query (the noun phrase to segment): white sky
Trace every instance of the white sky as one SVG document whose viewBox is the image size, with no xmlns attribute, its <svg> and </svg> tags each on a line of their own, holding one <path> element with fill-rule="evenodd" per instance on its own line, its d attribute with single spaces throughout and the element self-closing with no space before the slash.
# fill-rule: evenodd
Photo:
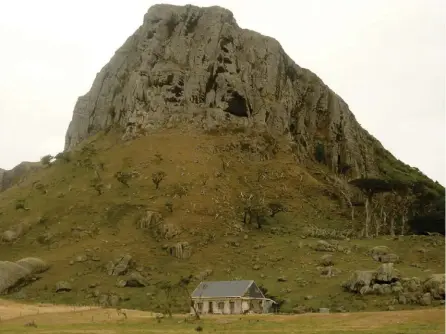
<svg viewBox="0 0 446 334">
<path fill-rule="evenodd" d="M 446 0 L 284 0 L 256 1 L 238 0 L 202 1 L 172 1 L 168 3 L 183 5 L 189 3 L 202 6 L 218 5 L 231 10 L 240 26 L 276 38 L 296 63 L 315 72 L 318 76 L 347 102 L 360 123 L 399 159 L 418 168 L 435 180 L 445 185 L 445 124 Z M 9 169 L 22 161 L 36 161 L 45 154 L 55 154 L 63 149 L 65 135 L 77 97 L 86 93 L 90 88 L 96 74 L 124 42 L 139 26 L 147 9 L 157 2 L 145 0 L 8 0 L 1 0 L 0 8 L 0 167 Z"/>
</svg>

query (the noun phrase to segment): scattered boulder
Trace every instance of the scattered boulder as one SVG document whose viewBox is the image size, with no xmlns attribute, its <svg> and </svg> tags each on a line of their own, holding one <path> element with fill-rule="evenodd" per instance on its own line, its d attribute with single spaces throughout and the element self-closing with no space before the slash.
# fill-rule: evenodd
<svg viewBox="0 0 446 334">
<path fill-rule="evenodd" d="M 28 269 L 20 265 L 13 262 L 5 261 L 0 261 L 0 294 L 7 292 L 14 287 L 27 278 L 31 273 Z"/>
<path fill-rule="evenodd" d="M 30 258 L 32 257 L 22 259 L 16 262 L 0 261 L 0 294 L 4 293 L 8 293 L 25 285 L 35 280 L 36 279 L 35 275 L 43 272 L 49 269 L 49 265 L 42 260 L 37 258 Z"/>
<path fill-rule="evenodd" d="M 146 211 L 144 215 L 141 217 L 137 223 L 137 228 L 146 230 L 150 231 L 153 237 L 157 239 L 164 239 L 169 240 L 177 236 L 180 232 L 179 228 L 175 224 L 171 223 L 165 223 L 162 215 L 158 212 L 150 211 Z"/>
<path fill-rule="evenodd" d="M 150 284 L 148 280 L 148 279 L 143 276 L 138 272 L 132 272 L 129 276 L 129 277 L 126 281 L 126 286 L 129 287 L 144 287 L 149 285 Z"/>
<path fill-rule="evenodd" d="M 316 251 L 331 252 L 335 252 L 337 249 L 337 247 L 324 240 L 318 240 L 314 248 Z"/>
<path fill-rule="evenodd" d="M 380 282 L 383 283 L 392 283 L 399 280 L 400 279 L 400 275 L 399 271 L 395 269 L 393 263 L 383 263 L 377 270 L 375 274 L 375 280 Z"/>
<path fill-rule="evenodd" d="M 53 243 L 55 239 L 55 235 L 53 233 L 49 232 L 44 232 L 44 233 L 38 236 L 37 239 L 38 242 L 43 245 L 49 245 Z"/>
<path fill-rule="evenodd" d="M 380 262 L 385 263 L 399 263 L 400 261 L 399 256 L 393 253 L 389 253 L 389 254 L 382 255 L 380 258 Z"/>
<path fill-rule="evenodd" d="M 145 213 L 139 220 L 137 223 L 137 228 L 142 229 L 149 229 L 159 224 L 163 219 L 162 215 L 158 212 L 156 212 L 148 210 Z"/>
<path fill-rule="evenodd" d="M 388 259 L 387 255 L 390 254 L 391 254 L 391 250 L 386 246 L 376 246 L 369 250 L 370 257 L 371 256 L 375 261 L 380 262 L 384 262 L 383 259 Z"/>
<path fill-rule="evenodd" d="M 48 270 L 50 267 L 46 262 L 39 258 L 31 257 L 27 257 L 29 258 L 24 258 L 16 262 L 16 263 L 29 270 L 31 274 L 37 274 L 42 273 Z"/>
<path fill-rule="evenodd" d="M 72 287 L 70 283 L 66 281 L 60 281 L 58 282 L 57 282 L 55 287 L 55 291 L 59 293 L 60 292 L 68 292 L 72 290 Z"/>
<path fill-rule="evenodd" d="M 107 267 L 106 267 L 108 275 L 112 276 L 116 276 L 123 275 L 127 272 L 130 267 L 132 263 L 132 259 L 131 255 L 127 254 L 124 255 L 119 257 L 113 262 L 113 261 L 108 262 Z"/>
<path fill-rule="evenodd" d="M 17 224 L 9 229 L 5 231 L 1 234 L 1 241 L 8 243 L 13 242 L 30 230 L 30 226 L 28 223 L 20 222 L 22 223 Z"/>
<path fill-rule="evenodd" d="M 341 271 L 338 269 L 333 267 L 333 266 L 330 266 L 322 268 L 321 272 L 321 276 L 328 277 L 333 277 L 338 275 Z"/>
<path fill-rule="evenodd" d="M 81 262 L 86 262 L 88 259 L 88 257 L 84 254 L 80 254 L 76 256 L 74 260 L 76 262 L 83 263 Z"/>
<path fill-rule="evenodd" d="M 422 294 L 419 299 L 419 304 L 425 306 L 427 306 L 432 304 L 432 298 L 431 293 L 427 292 L 427 293 Z"/>
<path fill-rule="evenodd" d="M 15 241 L 17 238 L 18 240 L 18 236 L 15 231 L 9 230 L 7 230 L 3 232 L 1 236 L 1 241 L 8 243 Z"/>
<path fill-rule="evenodd" d="M 433 275 L 429 277 L 426 281 L 424 281 L 422 285 L 423 291 L 427 293 L 428 292 L 431 294 L 434 299 L 444 299 L 445 297 L 445 274 L 433 274 Z"/>
<path fill-rule="evenodd" d="M 409 292 L 415 292 L 420 290 L 421 288 L 421 281 L 420 279 L 416 277 L 411 277 L 413 278 L 406 278 L 402 279 L 403 289 Z"/>
<path fill-rule="evenodd" d="M 333 255 L 329 254 L 326 254 L 322 256 L 320 260 L 320 264 L 323 266 L 333 266 L 334 264 L 333 259 Z"/>
<path fill-rule="evenodd" d="M 192 253 L 192 249 L 188 242 L 178 242 L 168 248 L 169 254 L 179 259 L 187 259 L 191 257 Z"/>
<path fill-rule="evenodd" d="M 346 282 L 342 284 L 343 288 L 348 291 L 363 294 L 369 292 L 370 288 L 373 284 L 375 277 L 375 271 L 362 271 L 358 270 L 353 273 L 350 279 Z"/>
</svg>

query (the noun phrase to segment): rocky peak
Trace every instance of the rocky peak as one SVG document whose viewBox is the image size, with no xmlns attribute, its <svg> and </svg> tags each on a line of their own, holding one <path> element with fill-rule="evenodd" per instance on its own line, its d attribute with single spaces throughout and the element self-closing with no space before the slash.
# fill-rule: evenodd
<svg viewBox="0 0 446 334">
<path fill-rule="evenodd" d="M 236 126 L 249 127 L 268 132 L 276 136 L 285 136 L 294 144 L 297 157 L 314 159 L 316 150 L 320 160 L 337 172 L 346 166 L 356 175 L 373 173 L 377 168 L 372 147 L 382 150 L 381 145 L 360 126 L 344 101 L 320 80 L 314 73 L 297 65 L 290 59 L 276 40 L 238 26 L 231 12 L 221 7 L 202 8 L 193 6 L 154 5 L 145 14 L 143 23 L 115 54 L 97 75 L 89 92 L 78 99 L 66 136 L 65 149 L 70 150 L 87 137 L 116 123 L 125 129 L 125 137 L 129 138 L 140 132 L 148 132 L 152 129 L 186 125 L 206 130 Z"/>
</svg>

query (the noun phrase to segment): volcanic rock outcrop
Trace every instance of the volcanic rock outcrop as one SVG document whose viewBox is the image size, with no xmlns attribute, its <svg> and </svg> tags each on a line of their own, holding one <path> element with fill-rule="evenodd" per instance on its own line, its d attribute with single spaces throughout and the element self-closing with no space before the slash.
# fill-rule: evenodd
<svg viewBox="0 0 446 334">
<path fill-rule="evenodd" d="M 145 14 L 143 23 L 115 54 L 110 61 L 97 75 L 89 92 L 78 99 L 66 136 L 65 150 L 70 150 L 84 139 L 115 124 L 121 125 L 125 130 L 125 137 L 131 137 L 141 132 L 146 133 L 153 129 L 190 125 L 198 129 L 213 130 L 232 126 L 259 129 L 276 136 L 286 136 L 294 146 L 298 157 L 315 157 L 315 151 L 319 151 L 319 159 L 333 170 L 340 171 L 347 167 L 355 176 L 377 172 L 376 151 L 384 150 L 379 142 L 361 128 L 345 102 L 319 79 L 314 73 L 295 64 L 275 39 L 239 27 L 230 11 L 220 7 L 203 8 L 192 6 L 154 5 Z"/>
</svg>

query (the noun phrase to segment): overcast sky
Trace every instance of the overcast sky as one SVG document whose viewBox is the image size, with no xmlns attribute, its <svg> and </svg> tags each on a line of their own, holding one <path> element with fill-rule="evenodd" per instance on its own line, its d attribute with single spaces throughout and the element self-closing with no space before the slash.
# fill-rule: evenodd
<svg viewBox="0 0 446 334">
<path fill-rule="evenodd" d="M 360 123 L 399 159 L 418 168 L 435 180 L 445 185 L 445 118 L 446 0 L 278 0 L 262 1 L 232 0 L 210 1 L 171 1 L 172 4 L 218 5 L 231 10 L 240 26 L 276 38 L 296 63 L 315 72 L 329 86 L 347 102 Z M 22 161 L 36 161 L 45 154 L 55 154 L 63 149 L 65 135 L 77 97 L 86 93 L 90 88 L 96 74 L 130 35 L 141 25 L 145 11 L 157 1 L 137 0 L 13 0 L 0 2 L 0 168 L 10 169 Z"/>
</svg>

